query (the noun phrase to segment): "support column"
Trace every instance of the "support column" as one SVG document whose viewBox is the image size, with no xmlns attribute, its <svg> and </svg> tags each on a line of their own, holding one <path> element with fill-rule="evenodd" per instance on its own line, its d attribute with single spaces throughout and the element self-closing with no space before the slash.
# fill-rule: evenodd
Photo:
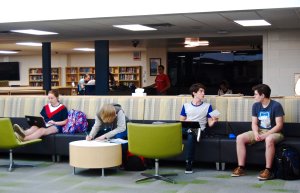
<svg viewBox="0 0 300 193">
<path fill-rule="evenodd" d="M 43 42 L 42 45 L 42 63 L 43 81 L 43 89 L 46 90 L 46 93 L 51 90 L 51 43 L 49 42 Z"/>
<path fill-rule="evenodd" d="M 109 89 L 109 42 L 108 40 L 96 40 L 95 43 L 95 77 L 96 75 L 95 81 L 96 79 L 95 94 L 98 95 L 108 95 Z"/>
</svg>

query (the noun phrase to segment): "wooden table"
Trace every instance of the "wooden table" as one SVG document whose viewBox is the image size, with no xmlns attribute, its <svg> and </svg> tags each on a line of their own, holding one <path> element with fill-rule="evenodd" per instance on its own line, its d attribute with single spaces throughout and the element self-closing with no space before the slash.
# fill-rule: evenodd
<svg viewBox="0 0 300 193">
<path fill-rule="evenodd" d="M 70 165 L 74 167 L 73 170 L 74 175 L 75 173 L 75 169 L 76 167 L 81 168 L 101 168 L 102 170 L 102 176 L 104 176 L 104 168 L 114 167 L 117 166 L 121 165 L 122 161 L 122 155 L 121 146 L 122 145 L 113 143 L 96 141 L 94 140 L 92 141 L 81 140 L 77 141 L 74 141 L 69 143 L 69 145 Z"/>
</svg>

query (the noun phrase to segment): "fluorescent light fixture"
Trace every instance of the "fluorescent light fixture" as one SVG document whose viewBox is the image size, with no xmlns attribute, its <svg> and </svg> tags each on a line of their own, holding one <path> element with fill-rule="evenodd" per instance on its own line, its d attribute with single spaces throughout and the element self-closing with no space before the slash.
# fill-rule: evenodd
<svg viewBox="0 0 300 193">
<path fill-rule="evenodd" d="M 89 52 L 93 52 L 96 50 L 92 48 L 74 48 L 73 50 L 80 51 Z"/>
<path fill-rule="evenodd" d="M 0 54 L 15 54 L 19 52 L 16 51 L 12 51 L 4 50 L 0 50 Z"/>
<path fill-rule="evenodd" d="M 44 31 L 38 30 L 30 29 L 27 29 L 23 30 L 11 30 L 11 32 L 20 33 L 35 35 L 54 35 L 59 33 L 53 32 Z"/>
<path fill-rule="evenodd" d="M 195 47 L 197 46 L 193 46 L 189 44 L 187 44 L 183 47 L 189 48 L 191 47 Z"/>
<path fill-rule="evenodd" d="M 205 40 L 199 41 L 199 38 L 185 38 L 185 43 L 184 41 L 185 46 L 183 47 L 191 47 L 204 46 L 208 46 L 209 44 L 209 42 Z"/>
<path fill-rule="evenodd" d="M 18 45 L 31 46 L 41 47 L 42 45 L 42 43 L 30 42 L 20 42 L 16 43 Z"/>
<path fill-rule="evenodd" d="M 129 25 L 113 25 L 113 27 L 121 28 L 124 29 L 132 31 L 152 31 L 157 30 L 157 29 L 142 25 L 138 24 L 131 24 Z"/>
<path fill-rule="evenodd" d="M 234 20 L 234 22 L 239 24 L 240 25 L 247 27 L 252 26 L 270 26 L 271 24 L 264 20 Z"/>
</svg>

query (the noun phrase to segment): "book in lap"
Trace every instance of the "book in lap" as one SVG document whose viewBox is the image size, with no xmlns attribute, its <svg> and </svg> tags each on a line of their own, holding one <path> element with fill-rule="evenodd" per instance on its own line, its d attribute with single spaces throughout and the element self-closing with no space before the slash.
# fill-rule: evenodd
<svg viewBox="0 0 300 193">
<path fill-rule="evenodd" d="M 42 128 L 40 127 L 46 128 L 51 126 L 51 124 L 44 123 L 46 122 L 44 121 L 43 117 L 39 116 L 33 116 L 25 115 L 25 117 L 27 121 L 27 123 L 31 126 L 36 126 L 40 128 Z"/>
</svg>

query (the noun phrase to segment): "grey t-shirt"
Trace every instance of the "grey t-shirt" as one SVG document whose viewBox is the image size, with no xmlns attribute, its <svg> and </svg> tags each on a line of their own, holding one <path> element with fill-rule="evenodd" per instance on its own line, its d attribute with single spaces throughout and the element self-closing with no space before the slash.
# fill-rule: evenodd
<svg viewBox="0 0 300 193">
<path fill-rule="evenodd" d="M 284 116 L 284 112 L 282 106 L 279 102 L 271 100 L 269 104 L 265 109 L 260 102 L 257 102 L 253 104 L 252 109 L 252 116 L 257 117 L 259 122 L 258 121 L 258 126 L 262 129 L 271 129 L 276 125 L 275 118 L 278 117 Z"/>
</svg>

